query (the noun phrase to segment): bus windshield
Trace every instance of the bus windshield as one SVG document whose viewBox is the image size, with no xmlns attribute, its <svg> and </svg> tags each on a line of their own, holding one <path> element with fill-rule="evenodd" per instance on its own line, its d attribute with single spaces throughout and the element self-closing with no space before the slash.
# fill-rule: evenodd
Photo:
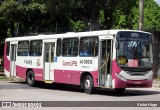
<svg viewBox="0 0 160 110">
<path fill-rule="evenodd" d="M 120 67 L 124 67 L 129 68 L 129 67 L 134 68 L 152 68 L 153 61 L 152 54 L 152 46 L 150 42 L 143 41 L 131 40 L 120 40 L 122 41 L 118 41 L 117 58 L 117 62 Z"/>
</svg>

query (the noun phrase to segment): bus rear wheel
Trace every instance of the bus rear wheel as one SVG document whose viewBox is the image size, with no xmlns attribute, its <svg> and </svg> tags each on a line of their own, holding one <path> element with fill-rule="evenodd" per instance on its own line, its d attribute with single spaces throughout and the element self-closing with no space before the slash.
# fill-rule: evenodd
<svg viewBox="0 0 160 110">
<path fill-rule="evenodd" d="M 84 89 L 85 93 L 90 94 L 94 93 L 94 85 L 93 78 L 89 75 L 87 75 L 84 80 Z"/>
<path fill-rule="evenodd" d="M 27 78 L 26 79 L 28 86 L 29 86 L 33 87 L 35 84 L 35 79 L 33 71 L 28 71 L 27 74 Z"/>
</svg>

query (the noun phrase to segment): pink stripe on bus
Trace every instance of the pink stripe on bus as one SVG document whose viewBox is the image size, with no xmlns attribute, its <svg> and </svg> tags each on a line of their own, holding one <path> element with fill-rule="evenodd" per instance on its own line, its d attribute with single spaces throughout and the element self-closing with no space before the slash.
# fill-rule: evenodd
<svg viewBox="0 0 160 110">
<path fill-rule="evenodd" d="M 80 85 L 80 78 L 82 71 L 68 70 L 54 70 L 54 82 L 60 83 L 64 83 L 71 84 Z M 98 70 L 94 71 L 92 71 L 90 72 L 93 78 L 94 82 L 94 86 L 97 87 L 98 85 Z"/>
<path fill-rule="evenodd" d="M 114 80 L 115 76 L 116 78 L 115 73 L 119 74 L 122 70 L 117 64 L 116 59 L 112 61 L 112 77 Z"/>
<path fill-rule="evenodd" d="M 27 68 L 19 66 L 16 66 L 16 76 L 20 77 L 21 78 L 26 79 L 26 74 Z M 43 81 L 43 69 L 35 68 L 31 68 L 33 71 L 35 76 L 35 80 L 42 81 Z"/>
<path fill-rule="evenodd" d="M 20 66 L 16 66 L 16 76 L 20 77 L 21 78 L 26 79 L 26 70 L 28 69 Z"/>
<path fill-rule="evenodd" d="M 10 71 L 10 62 L 6 55 L 7 43 L 5 43 L 4 46 L 4 69 L 8 71 L 9 73 Z"/>
</svg>

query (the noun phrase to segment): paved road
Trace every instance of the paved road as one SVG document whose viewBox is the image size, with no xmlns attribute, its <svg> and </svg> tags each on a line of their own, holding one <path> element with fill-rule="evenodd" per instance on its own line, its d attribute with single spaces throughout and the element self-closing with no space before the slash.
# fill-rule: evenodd
<svg viewBox="0 0 160 110">
<path fill-rule="evenodd" d="M 30 87 L 28 86 L 23 82 L 14 82 L 0 81 L 0 101 L 160 101 L 160 88 L 147 88 L 131 89 L 127 89 L 123 95 L 121 95 L 115 94 L 114 90 L 110 89 L 97 89 L 96 93 L 92 95 L 90 95 L 83 93 L 82 92 L 79 88 L 79 86 L 64 85 L 58 84 L 54 84 L 52 85 L 48 84 L 44 84 L 40 83 L 39 86 L 34 87 Z M 107 109 L 105 108 L 84 108 L 90 110 L 90 109 L 94 110 L 99 109 Z M 57 108 L 60 109 L 66 109 L 68 110 L 72 108 L 69 108 Z M 129 109 L 131 110 L 134 108 L 122 108 L 127 110 Z M 81 108 L 73 108 L 74 109 L 79 110 L 77 109 L 81 110 Z M 113 110 L 116 108 L 111 108 L 106 108 L 109 109 Z M 141 108 L 137 108 L 135 109 L 141 110 Z M 152 109 L 152 108 L 148 108 L 148 110 Z M 158 108 L 153 108 L 155 109 L 159 110 L 158 109 Z M 146 107 L 145 110 L 147 110 Z"/>
</svg>

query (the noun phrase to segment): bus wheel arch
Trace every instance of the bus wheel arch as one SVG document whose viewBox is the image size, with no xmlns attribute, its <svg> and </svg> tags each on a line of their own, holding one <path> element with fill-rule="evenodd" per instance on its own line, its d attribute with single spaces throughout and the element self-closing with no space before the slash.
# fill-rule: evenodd
<svg viewBox="0 0 160 110">
<path fill-rule="evenodd" d="M 32 69 L 27 69 L 26 74 L 26 81 L 28 85 L 29 86 L 33 87 L 35 84 L 35 77 L 34 73 Z"/>
<path fill-rule="evenodd" d="M 94 81 L 92 76 L 91 73 L 87 72 L 83 72 L 81 75 L 80 80 L 81 89 L 83 90 L 88 94 L 92 94 L 94 91 Z M 88 87 L 86 87 L 86 85 L 90 86 Z M 87 82 L 88 84 L 86 84 Z"/>
</svg>

